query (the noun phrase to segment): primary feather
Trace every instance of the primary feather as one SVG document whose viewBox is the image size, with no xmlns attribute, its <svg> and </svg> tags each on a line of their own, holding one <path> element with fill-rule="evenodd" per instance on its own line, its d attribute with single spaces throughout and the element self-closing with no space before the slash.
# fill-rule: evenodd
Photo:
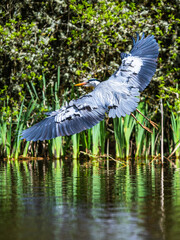
<svg viewBox="0 0 180 240">
<path fill-rule="evenodd" d="M 150 35 L 145 38 L 143 34 L 140 40 L 137 33 L 137 40 L 133 39 L 133 48 L 129 54 L 121 53 L 122 63 L 118 70 L 107 80 L 103 82 L 100 82 L 95 79 L 91 79 L 88 83 L 88 86 L 92 85 L 96 88 L 91 93 L 87 94 L 76 100 L 72 100 L 60 109 L 49 113 L 47 113 L 48 117 L 28 129 L 24 130 L 22 133 L 22 139 L 26 139 L 27 141 L 48 140 L 59 136 L 72 135 L 92 127 L 105 118 L 105 112 L 112 118 L 124 116 L 136 110 L 139 100 L 138 95 L 139 97 L 140 92 L 144 90 L 150 82 L 156 70 L 158 51 L 159 47 L 153 35 Z"/>
</svg>

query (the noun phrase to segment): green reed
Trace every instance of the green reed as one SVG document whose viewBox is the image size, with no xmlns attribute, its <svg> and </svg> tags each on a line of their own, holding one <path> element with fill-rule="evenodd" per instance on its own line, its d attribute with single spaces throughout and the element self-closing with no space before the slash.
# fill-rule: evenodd
<svg viewBox="0 0 180 240">
<path fill-rule="evenodd" d="M 153 156 L 158 154 L 160 150 L 159 131 L 157 131 L 138 113 L 136 113 L 136 117 L 141 124 L 145 125 L 153 130 L 152 134 L 144 130 L 130 115 L 123 118 L 117 118 L 113 119 L 114 132 L 109 132 L 105 120 L 101 122 L 92 128 L 69 137 L 58 137 L 54 139 L 46 141 L 30 142 L 20 139 L 22 130 L 31 126 L 42 119 L 41 112 L 46 111 L 58 110 L 65 102 L 75 98 L 74 88 L 72 88 L 69 95 L 69 89 L 66 89 L 63 100 L 60 96 L 59 98 L 60 88 L 60 68 L 58 68 L 57 75 L 57 79 L 54 84 L 47 85 L 45 75 L 43 77 L 41 94 L 38 96 L 37 86 L 30 82 L 27 86 L 30 98 L 29 102 L 23 100 L 16 116 L 9 115 L 8 119 L 4 111 L 0 118 L 0 154 L 5 157 L 17 159 L 21 154 L 23 157 L 34 156 L 48 156 L 52 158 L 59 158 L 68 154 L 77 159 L 81 151 L 95 155 L 101 155 L 105 153 L 109 142 L 111 147 L 110 154 L 115 150 L 116 157 L 121 158 L 126 158 L 132 156 L 133 154 L 137 157 L 143 156 L 148 157 L 149 155 Z M 172 137 L 169 141 L 174 147 L 178 146 L 180 139 L 180 115 L 178 111 L 171 113 Z M 140 103 L 138 108 L 143 114 L 148 116 L 148 104 Z M 8 109 L 9 104 L 8 100 L 4 102 L 4 109 Z M 48 93 L 52 96 L 52 101 L 48 104 Z M 175 153 L 178 158 L 180 155 L 179 148 L 178 147 Z M 112 149 L 113 143 L 115 149 Z M 173 139 L 173 145 L 171 142 Z"/>
<path fill-rule="evenodd" d="M 125 156 L 125 145 L 124 128 L 124 122 L 122 118 L 115 118 L 113 119 L 114 131 L 115 143 L 116 157 L 120 158 L 124 158 Z"/>
<path fill-rule="evenodd" d="M 63 137 L 61 136 L 59 137 L 58 137 L 49 141 L 48 142 L 48 147 L 50 150 L 50 157 L 60 158 L 63 154 L 64 156 L 63 141 Z M 54 102 L 53 103 L 52 108 L 51 110 L 49 106 L 49 111 L 54 110 L 60 109 L 59 99 L 58 97 L 58 93 L 60 90 L 60 69 L 58 66 L 57 77 L 57 82 L 55 82 L 54 87 L 51 84 L 51 94 L 54 98 Z M 47 87 L 46 86 L 46 81 L 44 76 L 43 80 L 44 98 L 44 102 L 46 102 L 46 91 Z"/>
<path fill-rule="evenodd" d="M 159 153 L 158 151 L 160 146 L 159 135 L 159 131 L 161 130 L 156 130 L 140 113 L 136 112 L 136 115 L 135 115 L 138 121 L 135 125 L 135 129 L 134 133 L 135 139 L 135 157 L 146 157 L 146 158 L 151 155 L 152 156 Z M 143 102 L 141 102 L 138 106 L 138 108 L 142 114 L 143 114 L 149 118 L 150 119 L 152 118 L 149 116 L 148 105 Z M 143 125 L 149 128 L 152 132 L 153 133 L 151 133 L 147 131 L 138 124 L 138 122 Z"/>
<path fill-rule="evenodd" d="M 176 115 L 173 111 L 171 114 L 171 120 L 172 128 L 172 132 L 174 143 L 174 147 L 176 147 L 179 143 L 179 146 L 175 152 L 176 157 L 180 157 L 180 114 L 177 110 L 176 113 Z"/>
<path fill-rule="evenodd" d="M 79 154 L 79 146 L 80 140 L 79 142 L 80 138 L 80 134 L 74 134 L 74 136 L 73 134 L 71 138 L 72 138 L 73 155 L 73 158 L 77 158 Z"/>
<path fill-rule="evenodd" d="M 106 130 L 104 120 L 103 121 L 99 123 L 92 128 L 92 133 L 91 131 L 92 137 L 92 154 L 95 155 L 99 155 L 97 154 L 101 153 L 103 154 L 105 150 L 105 144 L 106 134 Z"/>
<path fill-rule="evenodd" d="M 124 119 L 124 134 L 126 145 L 126 157 L 129 157 L 130 147 L 130 138 L 132 134 L 134 128 L 135 122 L 133 118 L 129 115 L 125 115 L 127 116 Z"/>
<path fill-rule="evenodd" d="M 27 115 L 23 113 L 24 100 L 23 100 L 21 105 L 19 113 L 16 115 L 16 119 L 15 123 L 12 119 L 12 116 L 11 116 L 7 118 L 6 113 L 2 114 L 1 118 L 0 123 L 1 145 L 3 150 L 2 149 L 1 154 L 8 158 L 14 157 L 18 158 L 20 151 L 21 142 L 20 137 L 21 132 L 23 128 L 23 121 L 26 116 Z M 8 99 L 6 103 L 4 100 L 4 104 L 6 110 L 8 107 Z M 13 137 L 13 142 L 12 140 Z"/>
<path fill-rule="evenodd" d="M 116 157 L 124 158 L 125 157 L 129 157 L 130 155 L 130 139 L 133 132 L 133 130 L 135 123 L 134 119 L 131 116 L 127 115 L 123 118 L 117 118 L 113 119 L 114 129 L 114 134 L 116 142 Z"/>
<path fill-rule="evenodd" d="M 135 136 L 136 148 L 135 157 L 141 156 L 141 155 L 143 151 L 143 147 L 146 143 L 145 142 L 145 129 L 144 129 L 138 124 L 136 124 L 135 132 Z M 137 113 L 136 112 L 136 117 L 141 124 L 144 125 L 144 118 L 141 114 Z M 144 114 L 145 114 L 143 106 L 145 104 L 141 103 L 140 103 L 138 107 L 139 110 Z"/>
<path fill-rule="evenodd" d="M 4 120 L 4 110 L 1 116 L 0 123 L 0 145 L 2 146 L 1 151 L 1 155 L 4 156 L 2 155 L 7 154 L 6 152 L 5 154 L 6 145 L 7 129 L 7 122 L 8 121 Z M 4 100 L 4 109 L 6 109 L 6 103 Z M 12 145 L 8 144 L 8 148 L 12 147 L 10 146 Z M 8 99 L 7 101 L 7 106 L 8 104 Z M 10 136 L 10 133 L 9 134 Z"/>
<path fill-rule="evenodd" d="M 79 145 L 81 145 L 81 149 L 86 152 L 88 152 L 90 150 L 91 146 L 91 130 L 89 129 L 86 131 L 84 131 L 79 134 L 80 135 L 80 139 L 79 140 L 81 144 Z"/>
</svg>

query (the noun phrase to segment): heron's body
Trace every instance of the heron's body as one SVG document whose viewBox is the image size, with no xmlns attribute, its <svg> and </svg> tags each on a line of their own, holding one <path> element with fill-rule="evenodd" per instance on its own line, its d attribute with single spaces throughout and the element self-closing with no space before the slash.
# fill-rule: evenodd
<svg viewBox="0 0 180 240">
<path fill-rule="evenodd" d="M 155 72 L 157 63 L 158 51 L 159 48 L 154 36 L 149 36 L 144 39 L 144 33 L 142 37 L 139 41 L 139 37 L 137 34 L 137 41 L 133 40 L 133 47 L 130 54 L 121 53 L 122 63 L 120 67 L 108 80 L 101 82 L 95 79 L 92 79 L 82 84 L 95 87 L 92 92 L 83 96 L 78 99 L 71 101 L 60 109 L 46 114 L 49 116 L 30 128 L 23 131 L 22 134 L 22 139 L 37 141 L 38 140 L 46 140 L 54 138 L 58 136 L 72 135 L 92 127 L 105 118 L 105 113 L 112 118 L 129 115 L 136 110 L 139 100 L 138 95 L 139 97 L 141 91 L 143 91 L 150 82 Z"/>
</svg>

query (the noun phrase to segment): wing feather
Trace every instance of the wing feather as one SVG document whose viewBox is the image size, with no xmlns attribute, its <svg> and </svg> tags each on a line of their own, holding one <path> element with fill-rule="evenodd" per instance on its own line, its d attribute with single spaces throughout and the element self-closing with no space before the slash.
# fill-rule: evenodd
<svg viewBox="0 0 180 240">
<path fill-rule="evenodd" d="M 122 81 L 125 77 L 128 84 L 139 88 L 139 91 L 143 91 L 147 86 L 150 82 L 156 70 L 158 53 L 159 53 L 159 48 L 158 44 L 153 35 L 150 35 L 145 38 L 143 34 L 140 40 L 138 33 L 137 36 L 137 41 L 133 38 L 133 47 L 129 54 L 121 53 L 122 63 L 120 67 L 110 78 L 111 79 Z"/>
<path fill-rule="evenodd" d="M 85 97 L 70 102 L 67 106 L 63 106 L 61 109 L 48 113 L 48 117 L 31 127 L 27 129 L 22 132 L 22 139 L 26 139 L 27 141 L 48 140 L 54 138 L 58 136 L 67 136 L 75 134 L 92 127 L 100 121 L 104 119 L 106 110 L 105 107 L 100 106 L 98 107 L 95 102 L 93 105 L 93 100 L 94 94 L 93 96 L 89 95 L 88 98 L 85 94 Z M 91 105 L 89 99 L 89 98 L 91 98 Z"/>
<path fill-rule="evenodd" d="M 158 44 L 152 35 L 145 37 L 143 33 L 141 39 L 137 33 L 136 41 L 133 37 L 133 47 L 130 53 L 131 54 L 121 53 L 122 63 L 119 69 L 106 81 L 101 82 L 92 92 L 83 96 L 76 100 L 72 100 L 66 105 L 61 107 L 61 109 L 47 113 L 48 117 L 30 128 L 23 131 L 21 139 L 26 139 L 27 141 L 34 140 L 32 141 L 51 139 L 59 136 L 72 135 L 92 127 L 105 118 L 105 112 L 112 118 L 128 115 L 136 109 L 138 104 L 140 91 L 144 90 L 149 83 L 156 70 L 158 53 L 159 48 Z"/>
</svg>

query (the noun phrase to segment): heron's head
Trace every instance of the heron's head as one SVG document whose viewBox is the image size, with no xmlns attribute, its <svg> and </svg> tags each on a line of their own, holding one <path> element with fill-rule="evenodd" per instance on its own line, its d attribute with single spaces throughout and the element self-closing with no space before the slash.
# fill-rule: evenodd
<svg viewBox="0 0 180 240">
<path fill-rule="evenodd" d="M 74 85 L 77 86 L 81 86 L 90 87 L 94 87 L 95 88 L 100 82 L 100 81 L 94 78 L 90 79 L 88 81 L 76 84 Z"/>
</svg>

